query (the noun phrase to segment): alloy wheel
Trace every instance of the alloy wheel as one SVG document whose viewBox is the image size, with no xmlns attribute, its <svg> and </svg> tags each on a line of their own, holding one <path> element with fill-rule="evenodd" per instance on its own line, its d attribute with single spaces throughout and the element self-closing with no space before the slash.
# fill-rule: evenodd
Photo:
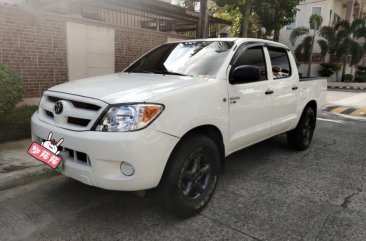
<svg viewBox="0 0 366 241">
<path fill-rule="evenodd" d="M 208 189 L 211 176 L 211 168 L 209 163 L 203 153 L 198 151 L 189 157 L 187 164 L 184 168 L 182 177 L 180 181 L 182 185 L 181 184 L 181 189 L 183 196 L 191 200 L 194 200 L 198 198 Z"/>
</svg>

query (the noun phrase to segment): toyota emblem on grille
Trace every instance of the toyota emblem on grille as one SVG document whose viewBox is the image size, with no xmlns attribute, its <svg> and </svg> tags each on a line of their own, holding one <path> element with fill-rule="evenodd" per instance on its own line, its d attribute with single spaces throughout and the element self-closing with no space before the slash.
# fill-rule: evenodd
<svg viewBox="0 0 366 241">
<path fill-rule="evenodd" d="M 54 110 L 55 114 L 61 114 L 63 110 L 63 106 L 62 102 L 57 102 L 54 107 Z"/>
</svg>

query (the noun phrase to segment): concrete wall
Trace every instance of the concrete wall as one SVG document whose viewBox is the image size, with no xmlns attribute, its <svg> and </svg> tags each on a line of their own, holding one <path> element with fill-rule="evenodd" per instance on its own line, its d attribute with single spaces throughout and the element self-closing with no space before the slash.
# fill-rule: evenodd
<svg viewBox="0 0 366 241">
<path fill-rule="evenodd" d="M 99 27 L 92 25 L 69 22 L 67 22 L 67 44 L 68 66 L 69 80 L 75 80 L 93 76 L 114 73 L 115 69 L 115 32 L 113 28 Z"/>
</svg>

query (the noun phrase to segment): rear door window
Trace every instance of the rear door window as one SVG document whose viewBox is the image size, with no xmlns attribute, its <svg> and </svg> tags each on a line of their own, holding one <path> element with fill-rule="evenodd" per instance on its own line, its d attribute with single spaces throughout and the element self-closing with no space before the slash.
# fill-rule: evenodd
<svg viewBox="0 0 366 241">
<path fill-rule="evenodd" d="M 292 74 L 291 67 L 287 50 L 280 48 L 278 48 L 268 47 L 268 50 L 270 57 L 272 65 L 273 77 L 275 79 L 281 79 L 290 77 Z"/>
</svg>

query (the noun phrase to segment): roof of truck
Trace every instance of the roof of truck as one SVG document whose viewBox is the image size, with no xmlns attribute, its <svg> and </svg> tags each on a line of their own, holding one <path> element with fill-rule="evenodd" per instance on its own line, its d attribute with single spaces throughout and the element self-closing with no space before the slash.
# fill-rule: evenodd
<svg viewBox="0 0 366 241">
<path fill-rule="evenodd" d="M 181 42 L 200 41 L 229 41 L 239 43 L 239 44 L 247 42 L 255 42 L 268 44 L 276 46 L 281 47 L 288 49 L 288 48 L 286 45 L 276 42 L 268 40 L 253 38 L 207 38 L 205 39 L 188 39 L 184 40 L 174 41 L 172 42 Z"/>
</svg>

